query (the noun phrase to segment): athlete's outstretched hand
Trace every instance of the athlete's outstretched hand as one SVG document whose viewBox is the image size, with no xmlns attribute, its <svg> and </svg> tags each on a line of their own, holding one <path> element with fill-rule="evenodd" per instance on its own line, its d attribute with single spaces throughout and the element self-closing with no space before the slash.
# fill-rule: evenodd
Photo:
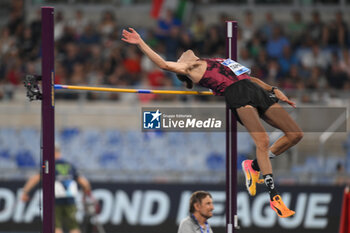
<svg viewBox="0 0 350 233">
<path fill-rule="evenodd" d="M 130 31 L 123 29 L 122 34 L 122 40 L 131 44 L 139 44 L 142 40 L 140 36 L 133 28 L 129 28 Z"/>
<path fill-rule="evenodd" d="M 274 94 L 275 92 L 275 94 L 278 99 L 287 103 L 293 107 L 296 108 L 296 103 L 290 100 L 289 99 L 283 92 L 278 89 L 275 89 Z"/>
</svg>

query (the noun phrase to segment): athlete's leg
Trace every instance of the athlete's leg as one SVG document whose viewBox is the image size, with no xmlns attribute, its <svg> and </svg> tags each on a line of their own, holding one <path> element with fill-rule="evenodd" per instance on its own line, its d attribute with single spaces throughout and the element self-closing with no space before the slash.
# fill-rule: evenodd
<svg viewBox="0 0 350 233">
<path fill-rule="evenodd" d="M 278 194 L 275 188 L 272 172 L 272 168 L 270 160 L 268 156 L 269 142 L 269 138 L 260 120 L 259 115 L 255 107 L 248 105 L 237 109 L 237 113 L 240 119 L 250 134 L 254 141 L 256 146 L 256 153 L 257 161 L 264 179 L 266 185 L 268 189 L 270 195 L 270 199 L 271 199 Z M 248 180 L 248 183 L 253 182 L 253 180 Z M 252 191 L 248 189 L 249 193 Z M 246 171 L 245 167 L 242 168 Z M 249 174 L 250 169 L 248 169 Z"/>
<path fill-rule="evenodd" d="M 264 178 L 264 180 L 270 195 L 270 204 L 272 209 L 281 217 L 287 217 L 291 216 L 295 214 L 295 212 L 287 208 L 278 194 L 275 188 L 272 172 L 272 167 L 268 156 L 269 144 L 269 137 L 260 121 L 260 119 L 257 111 L 254 107 L 247 105 L 247 106 L 239 108 L 236 110 L 239 117 L 242 122 L 252 137 L 256 145 L 256 153 L 259 166 Z"/>
<path fill-rule="evenodd" d="M 268 136 L 266 133 L 264 128 L 261 123 L 256 109 L 251 106 L 246 106 L 240 108 L 236 110 L 238 115 L 242 122 L 246 127 L 254 141 L 256 145 L 256 151 L 257 159 L 259 159 L 263 165 L 262 165 L 268 174 L 272 173 L 272 169 L 269 159 L 268 161 L 268 156 L 267 152 L 269 143 Z M 256 183 L 259 183 L 260 169 L 256 169 L 256 166 L 253 165 L 252 160 L 244 160 L 242 163 L 242 169 L 244 173 L 246 182 L 245 182 L 248 192 L 251 196 L 255 196 L 256 192 Z"/>
<path fill-rule="evenodd" d="M 303 136 L 303 132 L 297 124 L 283 107 L 277 103 L 269 108 L 265 113 L 263 119 L 268 123 L 274 127 L 280 129 L 285 135 L 280 138 L 270 147 L 270 151 L 275 155 L 279 155 L 288 149 L 296 144 L 301 140 Z"/>
<path fill-rule="evenodd" d="M 269 142 L 269 138 L 261 122 L 257 111 L 253 106 L 247 105 L 236 110 L 239 117 L 243 124 L 250 134 L 256 146 L 256 154 L 258 162 L 260 169 L 263 175 L 272 173 L 272 167 L 270 161 L 268 157 Z"/>
</svg>

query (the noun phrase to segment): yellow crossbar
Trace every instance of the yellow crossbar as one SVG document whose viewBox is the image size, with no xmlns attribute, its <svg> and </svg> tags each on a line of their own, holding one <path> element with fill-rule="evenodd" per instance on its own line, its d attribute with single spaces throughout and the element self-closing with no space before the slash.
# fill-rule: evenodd
<svg viewBox="0 0 350 233">
<path fill-rule="evenodd" d="M 187 91 L 167 90 L 158 90 L 138 89 L 134 89 L 114 88 L 97 87 L 83 86 L 63 85 L 56 85 L 58 84 L 54 85 L 54 86 L 56 90 L 64 89 L 75 90 L 95 91 L 106 92 L 116 92 L 129 93 L 150 94 L 165 94 L 186 95 L 213 95 L 213 93 L 209 91 Z"/>
</svg>

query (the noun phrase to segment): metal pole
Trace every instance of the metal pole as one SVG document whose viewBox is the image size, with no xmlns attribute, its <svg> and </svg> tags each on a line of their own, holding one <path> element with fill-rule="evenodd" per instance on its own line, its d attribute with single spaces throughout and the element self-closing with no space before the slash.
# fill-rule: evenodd
<svg viewBox="0 0 350 233">
<path fill-rule="evenodd" d="M 226 106 L 226 233 L 234 233 L 234 230 L 238 228 L 237 207 L 237 125 L 235 117 L 230 110 L 228 106 Z M 237 21 L 226 21 L 226 56 L 233 60 L 237 60 Z"/>
<path fill-rule="evenodd" d="M 55 171 L 54 150 L 54 82 L 54 7 L 41 7 L 42 17 L 42 137 L 41 148 L 43 157 L 42 172 L 43 207 L 42 230 L 43 233 L 54 233 L 54 202 L 55 198 L 54 191 Z"/>
</svg>

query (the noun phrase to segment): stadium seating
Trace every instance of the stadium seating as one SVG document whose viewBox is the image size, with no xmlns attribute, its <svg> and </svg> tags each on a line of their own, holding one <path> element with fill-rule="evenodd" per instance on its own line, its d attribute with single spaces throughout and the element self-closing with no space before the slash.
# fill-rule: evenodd
<svg viewBox="0 0 350 233">
<path fill-rule="evenodd" d="M 133 172 L 138 173 L 141 180 L 154 179 L 154 174 L 160 174 L 169 172 L 186 173 L 198 172 L 204 174 L 212 172 L 225 172 L 225 133 L 172 132 L 155 132 L 123 131 L 115 129 L 97 129 L 63 128 L 56 133 L 56 142 L 61 148 L 64 157 L 86 173 L 93 179 L 95 173 L 110 173 L 117 170 Z M 1 128 L 0 133 L 0 168 L 38 168 L 40 161 L 40 134 L 39 130 L 32 128 L 17 129 L 11 128 Z M 327 157 L 325 162 L 319 156 L 308 156 L 304 163 L 293 167 L 291 171 L 297 174 L 301 173 L 316 174 L 322 170 L 329 174 L 333 172 L 337 163 L 341 162 L 345 164 L 344 158 L 334 157 Z M 241 131 L 238 135 L 238 169 L 240 169 L 240 164 L 244 159 L 254 157 L 254 144 L 248 133 Z M 318 183 L 331 181 L 315 179 L 311 182 Z M 127 177 L 119 177 L 119 179 L 127 179 Z M 347 146 L 348 155 L 350 153 Z"/>
</svg>

